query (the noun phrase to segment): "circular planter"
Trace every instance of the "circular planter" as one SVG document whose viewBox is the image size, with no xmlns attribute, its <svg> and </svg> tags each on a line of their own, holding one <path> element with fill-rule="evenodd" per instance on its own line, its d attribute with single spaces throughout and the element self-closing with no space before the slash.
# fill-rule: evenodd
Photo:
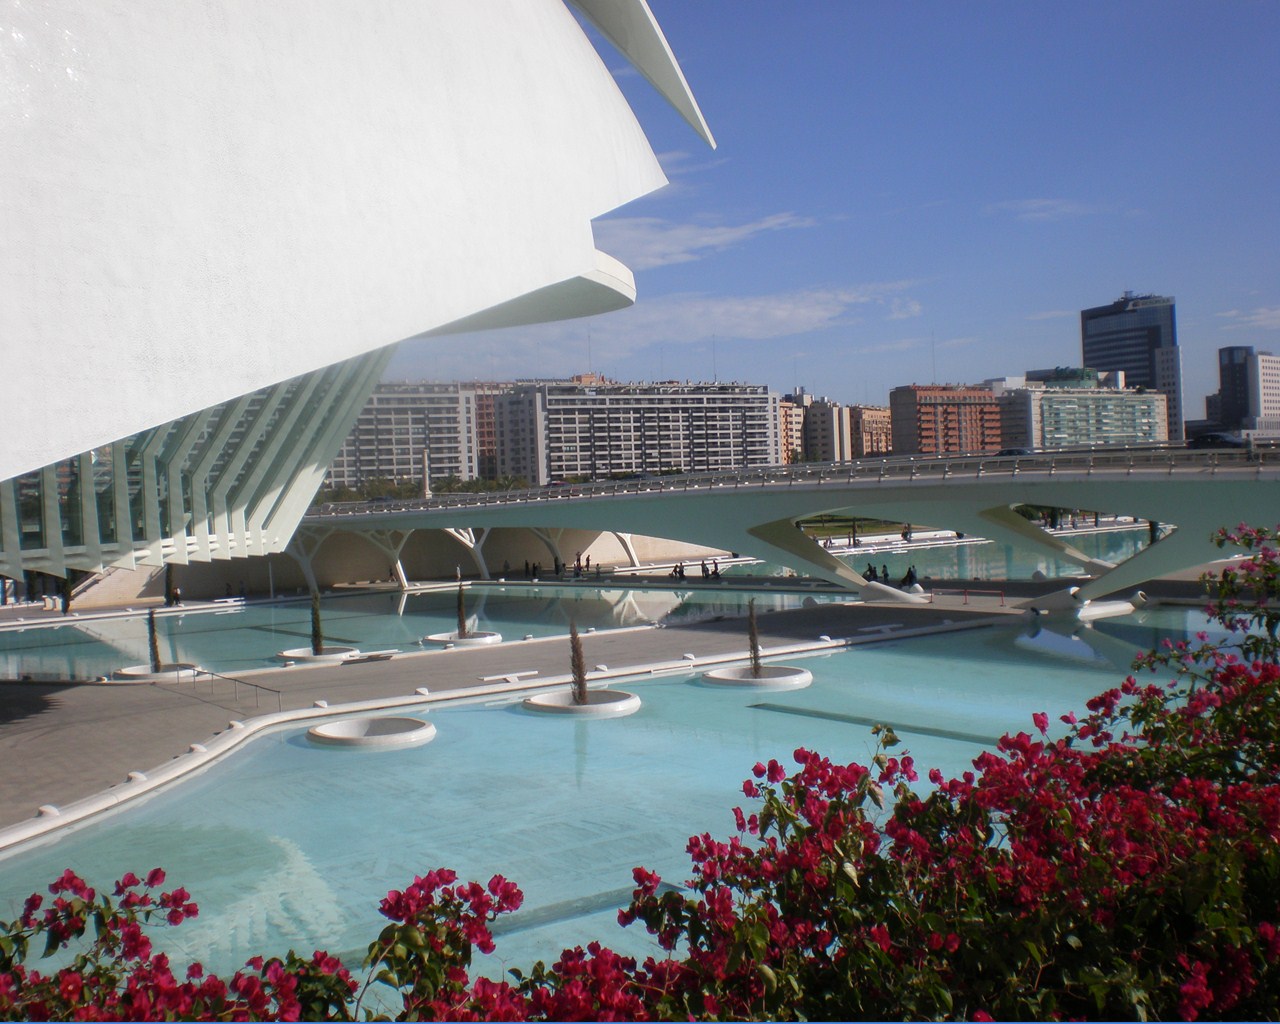
<svg viewBox="0 0 1280 1024">
<path fill-rule="evenodd" d="M 752 674 L 751 665 L 742 665 L 708 671 L 703 674 L 703 681 L 716 685 L 765 688 L 763 689 L 797 689 L 807 687 L 812 683 L 812 673 L 806 669 L 780 665 L 762 665 L 758 677 Z"/>
<path fill-rule="evenodd" d="M 325 645 L 320 654 L 314 654 L 310 647 L 285 650 L 278 653 L 276 657 L 282 660 L 301 662 L 328 662 L 341 661 L 360 656 L 359 648 L 339 645 Z"/>
<path fill-rule="evenodd" d="M 111 680 L 118 682 L 136 682 L 140 683 L 161 682 L 189 682 L 204 674 L 203 668 L 197 665 L 188 663 L 170 663 L 162 665 L 158 673 L 153 671 L 150 665 L 137 665 L 124 667 L 112 673 Z"/>
<path fill-rule="evenodd" d="M 386 748 L 420 745 L 431 741 L 436 735 L 436 727 L 432 723 L 409 717 L 366 717 L 347 719 L 323 724 L 308 729 L 308 736 L 312 741 L 323 745 Z"/>
<path fill-rule="evenodd" d="M 439 633 L 427 635 L 422 639 L 423 643 L 451 644 L 455 646 L 475 646 L 495 644 L 502 642 L 502 636 L 499 632 L 471 631 L 464 637 L 459 637 L 456 632 Z"/>
<path fill-rule="evenodd" d="M 542 713 L 562 714 L 593 718 L 607 718 L 620 717 L 632 714 L 641 707 L 640 696 L 624 691 L 605 689 L 588 691 L 588 703 L 581 705 L 574 703 L 572 691 L 561 690 L 539 694 L 525 699 L 522 704 L 526 709 Z"/>
</svg>

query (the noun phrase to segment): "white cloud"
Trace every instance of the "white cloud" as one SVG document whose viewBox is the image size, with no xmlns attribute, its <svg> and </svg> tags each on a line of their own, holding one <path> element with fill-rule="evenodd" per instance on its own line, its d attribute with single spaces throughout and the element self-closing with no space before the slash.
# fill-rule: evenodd
<svg viewBox="0 0 1280 1024">
<path fill-rule="evenodd" d="M 1026 320 L 1032 321 L 1036 321 L 1065 318 L 1073 318 L 1079 316 L 1079 311 L 1073 310 L 1049 310 L 1030 314 L 1025 317 Z"/>
<path fill-rule="evenodd" d="M 990 204 L 984 209 L 988 214 L 1005 213 L 1011 214 L 1022 222 L 1050 222 L 1103 212 L 1101 207 L 1074 200 L 1041 198 L 1037 199 L 1010 200 Z"/>
<path fill-rule="evenodd" d="M 895 298 L 891 300 L 890 312 L 887 319 L 892 320 L 910 319 L 922 315 L 923 311 L 923 306 L 918 300 L 906 298 Z"/>
<path fill-rule="evenodd" d="M 820 288 L 750 296 L 675 294 L 650 298 L 646 302 L 599 320 L 599 333 L 629 352 L 654 343 L 692 343 L 715 337 L 725 339 L 763 340 L 789 337 L 848 323 L 859 308 L 892 302 L 894 293 L 908 287 L 908 282 L 889 282 L 842 288 Z"/>
<path fill-rule="evenodd" d="M 604 316 L 467 335 L 464 344 L 445 345 L 435 339 L 405 343 L 395 357 L 387 375 L 394 378 L 424 376 L 439 380 L 508 379 L 515 376 L 554 376 L 581 371 L 587 367 L 588 337 L 594 366 L 608 366 L 653 346 L 688 347 L 715 339 L 719 344 L 788 338 L 856 323 L 864 313 L 893 308 L 894 300 L 911 305 L 915 302 L 901 295 L 913 282 L 899 281 L 752 295 L 716 295 L 680 293 L 646 298 L 645 302 Z M 921 347 L 918 340 L 906 340 L 855 350 L 867 354 Z"/>
<path fill-rule="evenodd" d="M 1244 328 L 1269 330 L 1280 329 L 1280 307 L 1259 307 L 1245 311 L 1235 309 L 1217 314 L 1218 317 L 1231 321 L 1227 326 L 1231 328 Z"/>
<path fill-rule="evenodd" d="M 653 217 L 625 217 L 596 221 L 594 227 L 597 245 L 635 270 L 640 270 L 698 260 L 711 253 L 722 251 L 743 243 L 763 233 L 813 226 L 814 220 L 790 213 L 779 213 L 742 225 L 719 225 L 675 222 Z"/>
</svg>

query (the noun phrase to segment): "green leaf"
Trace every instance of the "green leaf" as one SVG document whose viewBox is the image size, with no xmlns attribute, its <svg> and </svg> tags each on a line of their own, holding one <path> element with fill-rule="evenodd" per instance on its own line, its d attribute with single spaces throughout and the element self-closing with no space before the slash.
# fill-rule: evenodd
<svg viewBox="0 0 1280 1024">
<path fill-rule="evenodd" d="M 777 987 L 777 978 L 775 972 L 766 964 L 758 964 L 758 969 L 764 981 L 767 992 L 771 994 L 775 992 Z"/>
</svg>

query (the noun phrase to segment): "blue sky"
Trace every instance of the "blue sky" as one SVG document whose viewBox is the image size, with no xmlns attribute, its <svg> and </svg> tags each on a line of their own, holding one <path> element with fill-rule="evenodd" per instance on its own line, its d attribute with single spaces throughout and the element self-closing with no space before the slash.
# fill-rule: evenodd
<svg viewBox="0 0 1280 1024">
<path fill-rule="evenodd" d="M 591 368 L 620 380 L 743 380 L 789 391 L 797 384 L 840 401 L 882 404 L 893 386 L 915 382 L 965 382 L 1080 361 L 1078 311 L 1116 299 L 1125 289 L 1175 296 L 1188 417 L 1203 416 L 1203 395 L 1216 389 L 1217 348 L 1243 343 L 1280 353 L 1280 90 L 1276 83 L 1280 6 L 1272 2 L 1038 3 L 650 0 L 719 144 L 712 152 L 605 43 L 603 52 L 659 155 L 672 185 L 595 223 L 597 243 L 635 269 L 639 296 L 631 310 L 561 324 L 477 335 L 460 355 L 434 343 L 404 346 L 387 373 L 390 378 L 480 379 L 567 375 Z"/>
</svg>

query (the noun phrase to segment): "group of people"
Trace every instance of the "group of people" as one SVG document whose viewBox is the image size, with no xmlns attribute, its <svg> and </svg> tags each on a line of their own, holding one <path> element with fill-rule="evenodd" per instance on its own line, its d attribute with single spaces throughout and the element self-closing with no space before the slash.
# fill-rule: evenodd
<svg viewBox="0 0 1280 1024">
<path fill-rule="evenodd" d="M 883 582 L 887 584 L 891 583 L 887 565 L 882 564 L 878 572 L 874 565 L 869 562 L 863 573 L 864 578 L 870 581 Z M 918 581 L 915 565 L 911 565 L 899 582 L 899 585 L 905 587 L 913 585 Z"/>
<path fill-rule="evenodd" d="M 716 560 L 713 560 L 710 568 L 704 559 L 701 563 L 701 575 L 703 579 L 719 579 L 721 574 Z M 668 577 L 675 580 L 682 580 L 686 579 L 686 571 L 683 562 L 678 562 L 673 567 Z"/>
</svg>

